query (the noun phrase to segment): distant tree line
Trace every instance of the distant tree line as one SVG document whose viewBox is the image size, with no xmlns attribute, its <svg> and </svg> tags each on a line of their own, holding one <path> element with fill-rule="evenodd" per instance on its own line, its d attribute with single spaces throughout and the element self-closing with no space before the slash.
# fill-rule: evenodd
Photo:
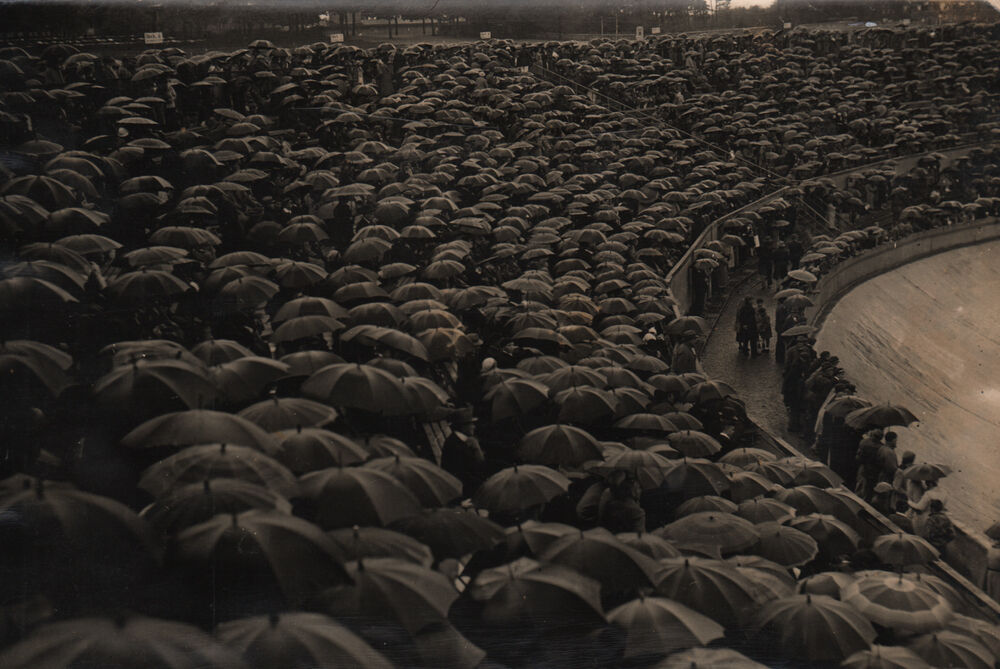
<svg viewBox="0 0 1000 669">
<path fill-rule="evenodd" d="M 222 35 L 255 36 L 276 28 L 299 35 L 311 32 L 317 38 L 366 17 L 416 19 L 435 19 L 437 33 L 470 38 L 489 30 L 494 37 L 515 39 L 548 38 L 585 34 L 634 35 L 636 26 L 658 27 L 665 32 L 760 26 L 780 27 L 784 22 L 817 23 L 847 18 L 880 22 L 908 17 L 953 20 L 997 20 L 998 14 L 984 1 L 938 3 L 903 0 L 811 0 L 779 0 L 770 7 L 732 8 L 729 0 L 569 0 L 565 2 L 539 2 L 535 0 L 378 0 L 349 4 L 336 0 L 277 0 L 264 7 L 225 2 L 210 5 L 168 1 L 161 4 L 122 3 L 0 2 L 0 34 L 46 32 L 62 35 L 120 35 L 156 31 L 187 39 Z M 329 13 L 329 28 L 319 26 L 319 13 Z"/>
</svg>

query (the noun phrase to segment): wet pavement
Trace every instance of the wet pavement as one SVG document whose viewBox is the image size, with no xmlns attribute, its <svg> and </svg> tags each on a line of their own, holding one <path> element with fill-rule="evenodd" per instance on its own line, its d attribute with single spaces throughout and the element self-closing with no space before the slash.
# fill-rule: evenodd
<svg viewBox="0 0 1000 669">
<path fill-rule="evenodd" d="M 707 373 L 732 385 L 746 404 L 749 417 L 759 425 L 804 453 L 808 452 L 808 445 L 797 435 L 787 432 L 787 415 L 781 398 L 782 368 L 774 359 L 774 338 L 772 342 L 771 352 L 754 358 L 748 358 L 739 352 L 735 331 L 736 313 L 744 297 L 762 298 L 772 321 L 775 304 L 771 290 L 765 290 L 755 273 L 745 272 L 733 274 L 728 298 L 717 314 L 707 313 L 710 325 L 715 318 L 716 323 L 702 353 L 702 363 Z"/>
</svg>

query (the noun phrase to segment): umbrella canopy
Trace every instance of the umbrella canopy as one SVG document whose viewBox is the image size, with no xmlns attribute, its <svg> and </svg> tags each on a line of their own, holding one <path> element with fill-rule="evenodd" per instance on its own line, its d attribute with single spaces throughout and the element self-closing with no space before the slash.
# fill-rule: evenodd
<svg viewBox="0 0 1000 669">
<path fill-rule="evenodd" d="M 565 535 L 551 544 L 540 557 L 541 560 L 569 567 L 599 581 L 605 594 L 612 592 L 630 592 L 638 588 L 649 587 L 655 582 L 659 569 L 657 563 L 642 553 L 624 544 L 602 527 Z"/>
<path fill-rule="evenodd" d="M 200 409 L 164 414 L 139 425 L 122 439 L 122 445 L 134 449 L 146 449 L 160 447 L 171 447 L 213 443 L 230 444 L 246 446 L 267 454 L 275 454 L 278 450 L 276 441 L 257 425 L 242 417 L 224 412 Z"/>
<path fill-rule="evenodd" d="M 775 600 L 765 605 L 757 614 L 757 624 L 760 629 L 774 637 L 784 652 L 811 662 L 841 661 L 855 652 L 866 649 L 876 637 L 876 632 L 869 622 L 850 605 L 826 596 L 805 594 Z"/>
<path fill-rule="evenodd" d="M 417 513 L 420 508 L 420 502 L 409 489 L 388 473 L 374 469 L 333 467 L 305 474 L 300 480 L 303 494 L 314 500 L 317 506 L 316 522 L 325 529 L 354 526 L 354 524 L 384 526 L 394 521 Z"/>
<path fill-rule="evenodd" d="M 299 492 L 295 476 L 278 461 L 253 448 L 222 443 L 188 447 L 173 455 L 159 461 L 145 470 L 137 486 L 155 496 L 161 496 L 181 485 L 199 483 L 212 478 L 234 478 L 262 485 L 287 498 L 293 497 Z"/>
<path fill-rule="evenodd" d="M 528 379 L 511 378 L 501 381 L 488 390 L 484 395 L 484 399 L 490 402 L 492 420 L 496 421 L 523 416 L 546 403 L 549 396 L 549 388 L 542 383 Z"/>
<path fill-rule="evenodd" d="M 735 514 L 756 524 L 767 522 L 774 522 L 783 523 L 795 518 L 795 508 L 771 498 L 758 497 L 740 502 L 736 510 Z"/>
<path fill-rule="evenodd" d="M 555 466 L 577 466 L 587 461 L 602 458 L 602 452 L 599 444 L 595 438 L 583 429 L 568 425 L 557 424 L 541 427 L 527 433 L 518 444 L 517 453 L 525 462 Z"/>
<path fill-rule="evenodd" d="M 413 406 L 410 398 L 399 379 L 388 372 L 366 364 L 344 364 L 331 364 L 313 373 L 302 385 L 302 391 L 305 395 L 337 407 L 362 409 L 377 414 L 390 415 L 404 415 L 412 411 Z"/>
<path fill-rule="evenodd" d="M 207 479 L 203 482 L 178 486 L 155 501 L 142 511 L 142 516 L 164 534 L 173 534 L 187 527 L 206 521 L 219 514 L 232 514 L 254 509 L 274 510 L 291 515 L 291 504 L 283 497 L 274 491 L 253 483 L 236 479 Z"/>
<path fill-rule="evenodd" d="M 846 669 L 929 669 L 930 665 L 920 656 L 908 648 L 897 646 L 890 646 L 872 645 L 870 649 L 858 651 L 845 659 L 840 665 Z"/>
<path fill-rule="evenodd" d="M 952 607 L 944 597 L 917 581 L 903 578 L 901 574 L 893 574 L 886 572 L 872 572 L 847 585 L 841 593 L 842 600 L 854 607 L 870 620 L 882 626 L 912 633 L 927 632 L 944 626 L 953 614 Z"/>
<path fill-rule="evenodd" d="M 873 544 L 872 549 L 884 563 L 902 567 L 906 565 L 923 564 L 938 559 L 940 555 L 938 550 L 923 538 L 915 535 L 900 532 L 893 534 L 887 534 L 876 538 Z"/>
<path fill-rule="evenodd" d="M 491 476 L 476 491 L 472 499 L 477 507 L 486 509 L 493 513 L 501 513 L 514 514 L 547 502 L 564 493 L 569 489 L 570 481 L 564 475 L 553 469 L 539 465 L 521 465 L 504 469 Z"/>
<path fill-rule="evenodd" d="M 363 466 L 388 473 L 404 485 L 426 506 L 440 506 L 448 504 L 460 496 L 462 492 L 462 483 L 458 478 L 428 460 L 421 458 L 396 455 L 371 460 Z"/>
<path fill-rule="evenodd" d="M 856 410 L 847 414 L 845 421 L 849 426 L 858 429 L 868 429 L 874 427 L 907 426 L 918 420 L 914 414 L 904 407 L 886 403 Z"/>
<path fill-rule="evenodd" d="M 604 618 L 600 594 L 600 583 L 571 568 L 557 564 L 543 564 L 529 558 L 520 558 L 512 563 L 481 571 L 469 586 L 469 591 L 473 599 L 484 602 L 483 620 L 489 624 L 502 626 L 536 622 L 545 624 L 556 616 L 602 622 Z"/>
<path fill-rule="evenodd" d="M 655 665 L 659 669 L 707 669 L 711 668 L 724 669 L 765 669 L 765 665 L 756 662 L 736 651 L 726 648 L 701 648 L 695 647 L 672 655 Z"/>
<path fill-rule="evenodd" d="M 322 427 L 336 420 L 338 414 L 333 408 L 304 398 L 280 398 L 276 396 L 252 405 L 239 412 L 239 416 L 259 426 L 267 432 L 273 432 L 304 427 Z"/>
<path fill-rule="evenodd" d="M 755 525 L 755 529 L 759 535 L 759 542 L 752 552 L 787 567 L 802 565 L 812 560 L 818 554 L 818 544 L 811 536 L 794 528 L 774 522 L 766 522 Z"/>
<path fill-rule="evenodd" d="M 443 508 L 422 510 L 419 514 L 396 521 L 391 527 L 420 541 L 430 547 L 438 561 L 451 557 L 458 559 L 477 551 L 491 548 L 503 541 L 505 537 L 504 528 L 472 511 Z"/>
<path fill-rule="evenodd" d="M 238 652 L 231 650 L 194 626 L 172 621 L 134 616 L 118 620 L 96 617 L 65 620 L 40 627 L 25 639 L 0 652 L 0 664 L 11 669 L 27 669 L 31 667 L 71 667 L 86 666 L 119 667 L 131 666 L 180 667 L 212 666 L 222 669 L 242 669 L 246 667 Z"/>
<path fill-rule="evenodd" d="M 326 669 L 348 666 L 360 669 L 390 669 L 394 665 L 364 641 L 332 618 L 318 613 L 288 612 L 240 619 L 220 624 L 215 631 L 216 638 L 227 647 L 240 653 L 252 669 L 267 669 L 279 666 L 289 667 L 306 666 Z"/>
<path fill-rule="evenodd" d="M 131 364 L 117 367 L 94 383 L 94 394 L 99 404 L 110 409 L 132 413 L 144 409 L 148 410 L 150 405 L 158 406 L 175 398 L 191 409 L 196 409 L 214 399 L 216 392 L 215 384 L 205 370 L 179 360 L 136 360 Z"/>
<path fill-rule="evenodd" d="M 720 560 L 692 557 L 679 557 L 659 560 L 663 568 L 657 576 L 656 593 L 681 603 L 705 615 L 728 628 L 739 626 L 748 620 L 756 601 L 753 583 L 732 565 Z"/>
<path fill-rule="evenodd" d="M 176 536 L 176 558 L 184 563 L 225 567 L 225 577 L 235 577 L 241 573 L 245 576 L 262 573 L 260 567 L 266 565 L 265 573 L 274 579 L 289 603 L 299 603 L 313 596 L 317 588 L 331 587 L 351 580 L 341 563 L 341 557 L 333 543 L 318 527 L 300 518 L 279 512 L 256 509 L 237 514 L 216 516 L 208 521 L 185 529 Z M 294 554 L 295 560 L 287 559 Z"/>
<path fill-rule="evenodd" d="M 396 531 L 382 528 L 353 526 L 329 531 L 327 535 L 335 543 L 347 561 L 356 561 L 363 558 L 388 557 L 403 559 L 428 568 L 434 563 L 434 558 L 429 547 L 413 538 Z"/>
<path fill-rule="evenodd" d="M 625 634 L 625 658 L 665 654 L 695 646 L 703 646 L 724 636 L 724 628 L 709 618 L 674 601 L 659 597 L 642 597 L 617 607 L 608 613 L 608 621 L 621 628 Z"/>
<path fill-rule="evenodd" d="M 353 581 L 353 585 L 329 590 L 322 594 L 323 607 L 336 617 L 363 620 L 368 619 L 397 621 L 409 634 L 414 634 L 431 625 L 445 621 L 452 604 L 460 595 L 444 575 L 413 563 L 396 558 L 364 558 L 346 564 L 347 571 Z"/>
<path fill-rule="evenodd" d="M 790 526 L 811 536 L 828 556 L 849 555 L 855 551 L 860 541 L 860 536 L 852 527 L 833 516 L 825 514 L 806 514 L 793 519 L 789 522 Z"/>
<path fill-rule="evenodd" d="M 955 632 L 945 630 L 922 635 L 912 640 L 906 647 L 912 651 L 932 666 L 947 666 L 964 667 L 970 669 L 986 669 L 994 666 L 996 660 L 992 653 L 982 644 L 968 636 Z"/>
<path fill-rule="evenodd" d="M 757 543 L 760 538 L 757 526 L 744 519 L 729 513 L 714 511 L 703 511 L 684 516 L 657 531 L 658 535 L 678 545 L 704 547 L 710 550 L 716 549 L 729 554 L 741 552 Z"/>
</svg>

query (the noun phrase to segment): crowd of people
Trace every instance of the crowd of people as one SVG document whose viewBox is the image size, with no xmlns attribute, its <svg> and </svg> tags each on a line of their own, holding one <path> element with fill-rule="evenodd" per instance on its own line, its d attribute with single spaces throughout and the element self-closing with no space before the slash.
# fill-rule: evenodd
<svg viewBox="0 0 1000 669">
<path fill-rule="evenodd" d="M 947 535 L 931 501 L 924 536 L 879 534 L 838 469 L 829 390 L 845 390 L 836 361 L 793 334 L 815 276 L 807 253 L 822 246 L 801 215 L 808 185 L 788 181 L 876 157 L 946 146 L 958 132 L 989 138 L 988 100 L 997 93 L 995 27 L 942 28 L 942 44 L 918 30 L 848 36 L 794 32 L 525 45 L 504 42 L 369 49 L 319 43 L 286 50 L 261 40 L 233 53 L 150 50 L 130 59 L 80 53 L 68 45 L 0 49 L 3 156 L 0 179 L 0 239 L 8 260 L 0 270 L 4 419 L 0 425 L 0 564 L 11 577 L 0 584 L 0 666 L 146 666 L 154 655 L 166 666 L 687 666 L 778 666 L 867 661 L 883 652 L 944 667 L 961 651 L 964 666 L 993 666 L 1000 654 L 997 629 L 967 597 L 930 570 Z M 831 465 L 781 454 L 754 428 L 733 388 L 704 375 L 695 353 L 707 323 L 679 312 L 665 277 L 713 220 L 784 185 L 786 197 L 729 220 L 726 234 L 695 252 L 701 299 L 726 281 L 727 260 L 768 259 L 767 277 L 786 293 L 773 324 L 761 304 L 745 304 L 739 336 L 748 356 L 773 350 L 787 371 L 784 392 L 795 426 L 805 429 L 819 414 Z M 599 97 L 524 71 L 530 61 L 632 97 L 645 109 L 613 110 Z M 881 484 L 913 488 L 926 478 L 889 475 L 882 441 L 877 461 L 859 463 L 859 479 L 878 509 Z M 940 95 L 957 97 L 916 119 L 905 106 Z M 843 258 L 872 236 L 827 240 Z M 850 419 L 874 444 L 876 421 Z M 916 593 L 895 610 L 884 593 Z M 995 170 L 982 168 L 983 185 L 995 190 Z"/>
</svg>

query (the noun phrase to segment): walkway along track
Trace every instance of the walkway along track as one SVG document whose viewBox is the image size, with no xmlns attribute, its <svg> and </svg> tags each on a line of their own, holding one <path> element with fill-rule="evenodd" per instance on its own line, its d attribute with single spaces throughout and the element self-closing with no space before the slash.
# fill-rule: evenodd
<svg viewBox="0 0 1000 669">
<path fill-rule="evenodd" d="M 695 240 L 666 276 L 675 302 L 674 308 L 675 316 L 684 315 L 690 305 L 689 275 L 695 251 L 720 236 L 719 231 L 725 221 L 780 197 L 792 186 L 784 186 L 711 222 Z M 942 560 L 938 560 L 928 565 L 936 574 L 959 588 L 976 608 L 995 623 L 1000 623 L 1000 604 L 987 595 L 953 566 Z M 890 158 L 812 178 L 828 178 L 841 185 L 851 176 L 891 163 L 916 164 L 920 157 L 934 153 L 958 156 L 975 148 L 982 148 L 983 143 L 976 132 L 963 136 L 965 142 L 947 149 L 937 149 L 910 155 Z M 637 114 L 659 124 L 663 123 L 643 110 L 629 108 L 622 103 L 601 93 L 575 83 L 557 74 L 533 64 L 530 72 L 553 83 L 569 85 L 582 94 L 592 93 L 611 104 L 618 111 Z M 806 457 L 801 451 L 763 427 L 750 415 L 750 420 L 757 432 L 758 444 L 783 456 Z M 903 532 L 896 525 L 866 502 L 855 497 L 863 512 L 863 519 L 868 524 L 869 536 Z M 722 287 L 728 300 L 733 295 L 730 286 Z M 778 389 L 774 388 L 774 402 L 778 401 Z M 709 339 L 717 333 L 713 331 L 709 335 Z M 727 328 L 721 336 L 729 334 Z"/>
</svg>

